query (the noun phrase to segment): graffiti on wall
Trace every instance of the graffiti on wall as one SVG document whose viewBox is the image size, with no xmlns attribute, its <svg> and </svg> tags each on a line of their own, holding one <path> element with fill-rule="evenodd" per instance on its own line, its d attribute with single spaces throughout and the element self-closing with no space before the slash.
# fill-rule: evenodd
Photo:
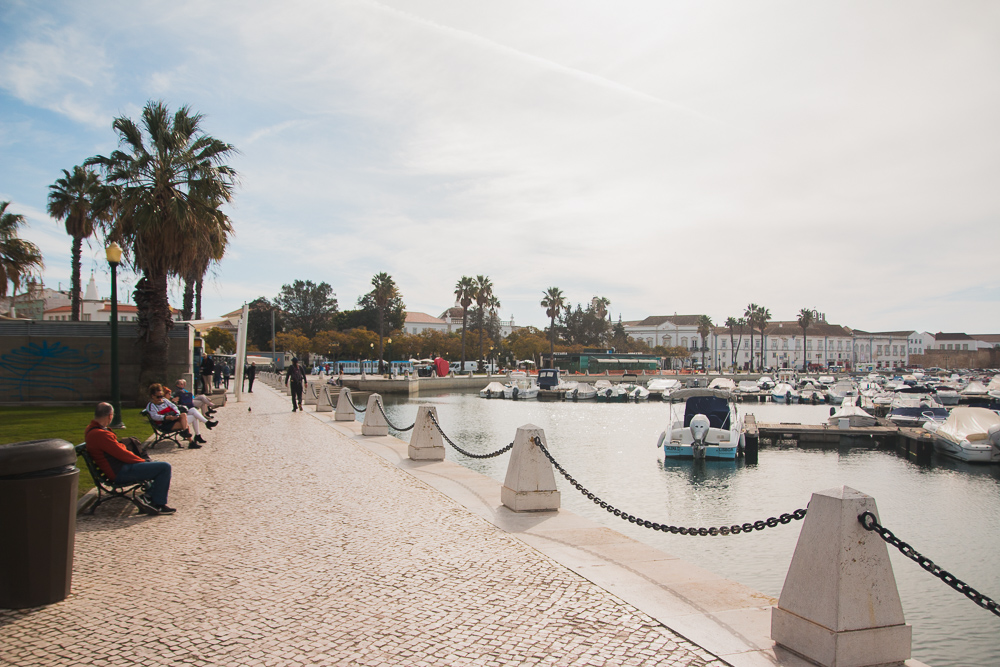
<svg viewBox="0 0 1000 667">
<path fill-rule="evenodd" d="M 91 375 L 101 367 L 97 361 L 103 357 L 104 351 L 98 346 L 86 345 L 83 350 L 68 347 L 59 342 L 42 341 L 38 343 L 30 343 L 0 356 L 0 394 L 7 400 L 36 400 L 40 399 L 65 400 L 69 395 L 80 396 L 80 383 L 93 383 Z"/>
</svg>

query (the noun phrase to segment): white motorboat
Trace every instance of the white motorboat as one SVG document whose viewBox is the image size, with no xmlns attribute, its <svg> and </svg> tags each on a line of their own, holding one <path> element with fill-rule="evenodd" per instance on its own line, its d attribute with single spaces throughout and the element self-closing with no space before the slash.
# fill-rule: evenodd
<svg viewBox="0 0 1000 667">
<path fill-rule="evenodd" d="M 666 458 L 718 459 L 735 460 L 737 454 L 744 451 L 743 421 L 731 392 L 706 388 L 678 390 L 671 395 L 671 427 L 660 434 L 657 447 L 662 446 Z M 684 412 L 680 419 L 674 412 L 675 402 L 684 401 Z"/>
<path fill-rule="evenodd" d="M 829 387 L 836 383 L 836 377 L 828 375 L 823 376 L 819 376 L 818 381 L 819 383 Z"/>
<path fill-rule="evenodd" d="M 657 378 L 648 382 L 647 387 L 653 397 L 658 395 L 664 400 L 668 400 L 671 393 L 676 390 L 682 387 L 681 382 L 676 379 Z"/>
<path fill-rule="evenodd" d="M 485 398 L 497 398 L 504 399 L 505 388 L 503 384 L 494 381 L 491 382 L 479 392 L 479 396 Z"/>
<path fill-rule="evenodd" d="M 852 427 L 863 427 L 876 426 L 878 422 L 876 418 L 855 404 L 859 398 L 850 396 L 843 399 L 841 407 L 835 410 L 831 407 L 832 414 L 828 419 L 828 423 L 834 426 L 838 426 L 842 428 L 846 425 Z"/>
<path fill-rule="evenodd" d="M 625 384 L 620 385 L 620 388 L 626 392 L 628 401 L 639 402 L 649 400 L 650 394 L 649 390 L 645 387 L 639 384 L 633 384 L 631 383 Z"/>
<path fill-rule="evenodd" d="M 628 392 L 623 384 L 612 384 L 607 381 L 599 381 L 595 383 L 596 395 L 597 402 L 628 402 Z"/>
<path fill-rule="evenodd" d="M 894 393 L 887 416 L 888 420 L 900 426 L 920 426 L 926 422 L 944 423 L 948 418 L 949 411 L 935 399 L 934 395 L 926 392 L 926 388 L 920 387 L 908 387 Z"/>
<path fill-rule="evenodd" d="M 578 382 L 575 387 L 567 391 L 565 399 L 574 401 L 587 400 L 591 400 L 595 398 L 597 393 L 596 389 L 588 383 Z"/>
<path fill-rule="evenodd" d="M 735 392 L 738 397 L 742 395 L 756 395 L 761 391 L 756 381 L 748 380 L 742 380 L 735 386 Z"/>
<path fill-rule="evenodd" d="M 504 396 L 506 399 L 517 400 L 536 398 L 538 394 L 538 389 L 536 378 L 522 371 L 514 371 L 509 374 L 509 382 L 504 388 Z"/>
<path fill-rule="evenodd" d="M 923 427 L 934 434 L 934 447 L 937 452 L 962 461 L 984 463 L 1000 463 L 1000 415 L 986 408 L 972 407 L 955 407 L 944 423 L 927 422 Z"/>
<path fill-rule="evenodd" d="M 961 396 L 967 398 L 974 397 L 976 398 L 988 396 L 989 392 L 986 385 L 978 381 L 973 380 L 968 383 L 965 388 L 959 392 Z"/>
<path fill-rule="evenodd" d="M 954 406 L 959 404 L 960 397 L 960 393 L 957 387 L 946 384 L 941 384 L 934 387 L 935 396 L 940 403 L 945 406 Z"/>
<path fill-rule="evenodd" d="M 761 376 L 757 381 L 757 385 L 760 390 L 764 391 L 768 391 L 775 386 L 775 381 L 771 377 L 767 376 Z"/>
<path fill-rule="evenodd" d="M 840 380 L 833 384 L 827 391 L 827 399 L 829 403 L 837 405 L 841 404 L 846 397 L 858 397 L 858 388 L 852 381 L 846 380 Z"/>
<path fill-rule="evenodd" d="M 708 388 L 715 389 L 719 389 L 732 392 L 737 390 L 737 384 L 730 378 L 719 377 L 714 379 L 709 383 Z"/>
<path fill-rule="evenodd" d="M 772 401 L 778 403 L 798 403 L 800 396 L 798 391 L 790 384 L 784 382 L 780 382 L 771 390 Z"/>
<path fill-rule="evenodd" d="M 1000 375 L 995 375 L 991 380 L 987 386 L 987 391 L 989 396 L 993 398 L 1000 399 Z"/>
</svg>

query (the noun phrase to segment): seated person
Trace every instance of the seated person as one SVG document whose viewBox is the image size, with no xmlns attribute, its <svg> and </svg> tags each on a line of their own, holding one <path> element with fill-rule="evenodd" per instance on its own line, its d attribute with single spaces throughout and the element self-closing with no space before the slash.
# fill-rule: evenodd
<svg viewBox="0 0 1000 667">
<path fill-rule="evenodd" d="M 189 442 L 188 448 L 196 449 L 202 446 L 191 439 L 192 435 L 188 428 L 187 416 L 181 412 L 177 406 L 165 398 L 166 392 L 161 384 L 155 382 L 149 389 L 150 401 L 146 408 L 154 428 L 162 432 L 180 432 L 181 437 Z"/>
<path fill-rule="evenodd" d="M 178 404 L 190 407 L 192 405 L 197 408 L 206 416 L 210 418 L 213 416 L 217 408 L 205 394 L 194 395 L 186 389 L 186 380 L 180 379 L 175 383 L 176 395 Z M 185 398 L 185 395 L 191 398 Z"/>
<path fill-rule="evenodd" d="M 128 484 L 148 480 L 152 481 L 149 491 L 138 498 L 149 514 L 173 514 L 176 510 L 166 505 L 172 473 L 170 464 L 163 461 L 147 461 L 127 449 L 108 428 L 114 417 L 113 407 L 108 403 L 99 403 L 95 410 L 95 417 L 87 427 L 85 433 L 86 450 L 98 467 L 112 480 L 119 484 Z"/>
<path fill-rule="evenodd" d="M 186 381 L 182 379 L 177 382 L 178 391 L 177 398 L 177 404 L 182 414 L 186 415 L 195 433 L 194 443 L 206 443 L 205 439 L 200 436 L 199 423 L 205 423 L 209 431 L 216 426 L 219 422 L 208 420 L 194 404 L 194 398 L 191 393 L 185 389 Z M 169 394 L 165 397 L 170 399 Z M 164 391 L 169 392 L 169 388 Z"/>
</svg>

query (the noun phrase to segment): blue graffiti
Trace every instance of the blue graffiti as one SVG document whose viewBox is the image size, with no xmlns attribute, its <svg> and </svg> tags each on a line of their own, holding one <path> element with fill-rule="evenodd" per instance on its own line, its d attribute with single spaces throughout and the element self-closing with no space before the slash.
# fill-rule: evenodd
<svg viewBox="0 0 1000 667">
<path fill-rule="evenodd" d="M 0 356 L 0 393 L 16 395 L 7 397 L 22 400 L 45 398 L 52 399 L 66 398 L 65 393 L 81 394 L 76 385 L 80 382 L 92 383 L 93 379 L 88 376 L 101 367 L 95 360 L 103 356 L 103 351 L 92 352 L 88 349 L 84 352 L 66 346 L 59 342 L 42 341 L 41 343 L 32 343 Z"/>
</svg>

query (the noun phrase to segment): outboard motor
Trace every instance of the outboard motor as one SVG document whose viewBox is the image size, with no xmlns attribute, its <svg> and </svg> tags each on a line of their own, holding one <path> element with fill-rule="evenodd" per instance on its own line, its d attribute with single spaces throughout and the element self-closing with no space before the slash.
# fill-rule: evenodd
<svg viewBox="0 0 1000 667">
<path fill-rule="evenodd" d="M 519 392 L 519 388 L 515 386 L 512 390 L 512 400 L 516 400 L 518 398 Z"/>
<path fill-rule="evenodd" d="M 692 449 L 694 459 L 701 459 L 705 458 L 706 452 L 706 445 L 705 441 L 710 429 L 710 421 L 707 416 L 700 414 L 695 414 L 690 421 L 689 428 L 693 438 Z"/>
</svg>

